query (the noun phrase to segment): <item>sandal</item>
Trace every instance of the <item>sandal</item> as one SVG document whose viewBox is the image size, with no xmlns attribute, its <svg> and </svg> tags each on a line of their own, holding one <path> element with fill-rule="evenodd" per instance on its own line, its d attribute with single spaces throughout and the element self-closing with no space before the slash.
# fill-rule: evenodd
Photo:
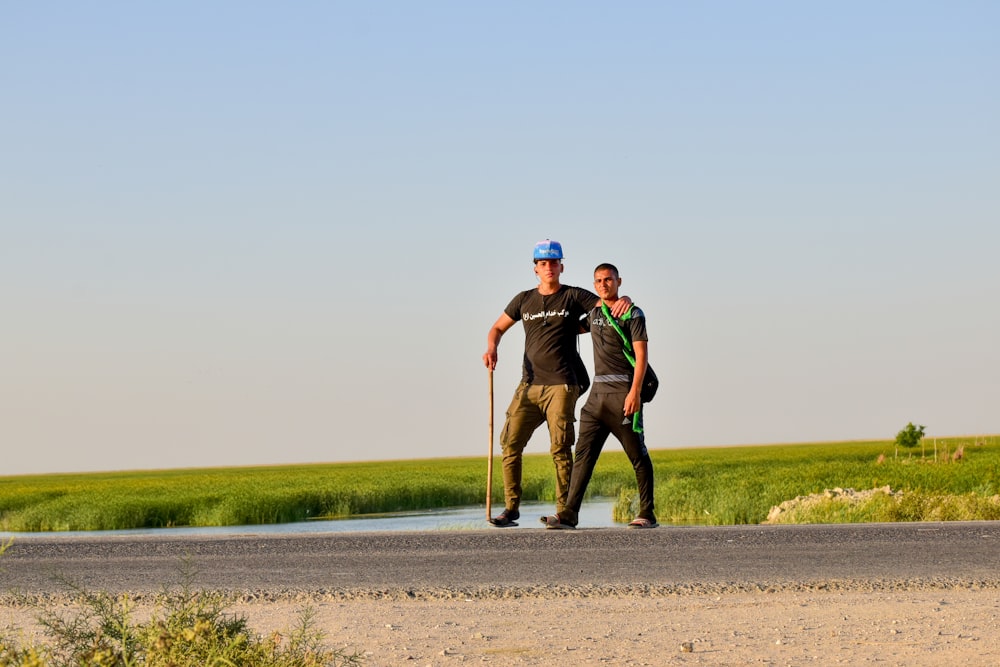
<svg viewBox="0 0 1000 667">
<path fill-rule="evenodd" d="M 576 526 L 563 521 L 558 515 L 549 515 L 540 517 L 540 522 L 544 524 L 547 529 L 564 529 L 572 530 L 576 528 Z"/>
<path fill-rule="evenodd" d="M 511 527 L 518 526 L 516 521 L 519 517 L 519 512 L 516 510 L 511 510 L 505 509 L 502 513 L 495 517 L 488 519 L 488 522 L 495 527 Z"/>
<path fill-rule="evenodd" d="M 643 517 L 637 517 L 627 525 L 628 528 L 641 529 L 649 529 L 656 528 L 659 524 L 655 520 L 651 520 Z"/>
</svg>

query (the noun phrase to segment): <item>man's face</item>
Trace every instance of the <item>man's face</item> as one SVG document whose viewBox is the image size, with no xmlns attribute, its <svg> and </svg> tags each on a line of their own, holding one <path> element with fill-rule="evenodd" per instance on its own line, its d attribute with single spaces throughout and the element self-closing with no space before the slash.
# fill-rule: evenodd
<svg viewBox="0 0 1000 667">
<path fill-rule="evenodd" d="M 621 279 L 613 271 L 606 269 L 595 271 L 594 278 L 594 284 L 596 293 L 604 300 L 616 300 L 618 297 L 618 289 L 621 283 Z"/>
<path fill-rule="evenodd" d="M 558 279 L 564 268 L 560 260 L 546 259 L 536 261 L 534 270 L 539 279 L 545 282 L 550 282 L 555 279 Z"/>
</svg>

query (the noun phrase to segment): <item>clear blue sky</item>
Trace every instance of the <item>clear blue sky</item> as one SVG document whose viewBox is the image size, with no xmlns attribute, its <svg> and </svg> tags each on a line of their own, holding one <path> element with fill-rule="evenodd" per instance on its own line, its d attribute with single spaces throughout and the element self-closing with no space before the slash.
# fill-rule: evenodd
<svg viewBox="0 0 1000 667">
<path fill-rule="evenodd" d="M 647 312 L 651 360 L 665 384 L 646 416 L 648 443 L 654 448 L 891 437 L 911 420 L 933 435 L 1000 433 L 1000 263 L 1000 4 L 993 2 L 710 2 L 706 3 L 202 2 L 4 3 L 0 32 L 0 474 L 485 455 L 488 445 L 488 383 L 481 359 L 488 329 L 515 292 L 533 287 L 531 247 L 546 236 L 561 241 L 567 253 L 565 283 L 590 287 L 593 266 L 608 260 L 621 268 L 624 290 Z M 495 382 L 496 431 L 519 375 L 523 336 L 517 326 L 503 339 Z M 528 451 L 548 451 L 543 428 Z"/>
</svg>

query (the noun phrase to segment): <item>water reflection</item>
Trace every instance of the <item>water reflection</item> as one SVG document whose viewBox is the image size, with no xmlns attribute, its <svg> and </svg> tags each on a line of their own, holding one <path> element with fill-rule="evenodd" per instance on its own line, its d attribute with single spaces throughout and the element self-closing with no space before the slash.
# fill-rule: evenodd
<svg viewBox="0 0 1000 667">
<path fill-rule="evenodd" d="M 170 536 L 203 536 L 285 534 L 314 534 L 375 531 L 380 532 L 467 530 L 490 528 L 485 519 L 485 506 L 359 516 L 334 520 L 316 520 L 304 522 L 264 525 L 213 527 L 188 527 L 139 529 L 112 531 L 73 531 L 38 533 L 20 533 L 0 532 L 0 536 L 18 538 L 43 537 L 155 535 Z M 580 528 L 622 526 L 612 521 L 613 499 L 596 499 L 585 502 L 581 510 L 579 524 Z M 503 530 L 544 529 L 538 518 L 555 510 L 551 503 L 523 503 L 520 508 L 521 516 L 517 527 Z M 494 513 L 500 513 L 502 505 L 494 508 Z"/>
</svg>

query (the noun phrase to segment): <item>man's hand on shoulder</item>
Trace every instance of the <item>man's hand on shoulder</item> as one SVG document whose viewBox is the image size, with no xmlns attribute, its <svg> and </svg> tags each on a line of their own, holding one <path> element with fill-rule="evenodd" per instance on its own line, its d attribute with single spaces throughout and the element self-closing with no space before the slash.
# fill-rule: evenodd
<svg viewBox="0 0 1000 667">
<path fill-rule="evenodd" d="M 612 305 L 611 310 L 612 316 L 616 318 L 620 318 L 626 314 L 633 303 L 632 299 L 627 296 L 622 296 Z"/>
</svg>

